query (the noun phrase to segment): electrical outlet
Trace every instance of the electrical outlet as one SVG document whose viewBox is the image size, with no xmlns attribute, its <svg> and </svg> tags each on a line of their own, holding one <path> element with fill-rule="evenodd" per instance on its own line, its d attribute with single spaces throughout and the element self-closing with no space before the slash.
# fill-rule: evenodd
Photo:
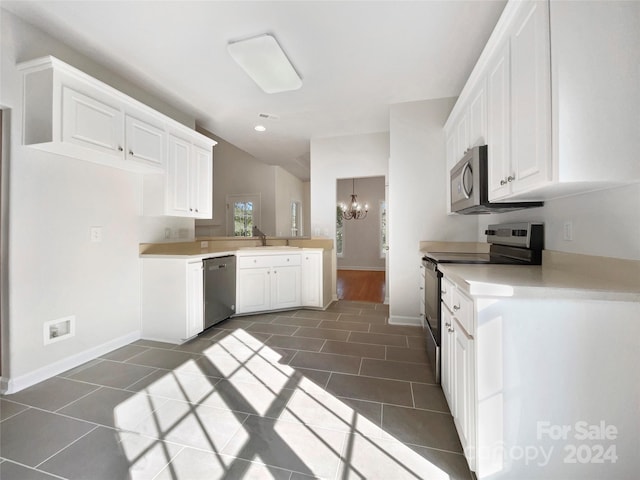
<svg viewBox="0 0 640 480">
<path fill-rule="evenodd" d="M 90 241 L 95 243 L 99 243 L 102 242 L 102 227 L 98 226 L 93 226 L 95 227 L 90 227 Z"/>
<path fill-rule="evenodd" d="M 573 225 L 571 221 L 565 221 L 563 227 L 563 240 L 566 241 L 573 241 Z"/>
</svg>

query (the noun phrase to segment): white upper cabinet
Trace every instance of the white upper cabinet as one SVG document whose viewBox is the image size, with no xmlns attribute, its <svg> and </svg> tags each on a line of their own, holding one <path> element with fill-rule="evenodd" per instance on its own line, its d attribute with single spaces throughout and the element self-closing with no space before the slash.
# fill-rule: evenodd
<svg viewBox="0 0 640 480">
<path fill-rule="evenodd" d="M 212 218 L 213 208 L 212 198 L 213 192 L 213 167 L 212 152 L 211 148 L 205 148 L 198 145 L 194 144 L 192 157 L 191 192 L 192 204 L 195 216 L 199 218 Z"/>
<path fill-rule="evenodd" d="M 176 131 L 193 143 L 197 142 L 206 149 L 216 145 L 214 141 L 139 102 L 53 57 L 49 56 L 20 64 L 18 68 L 24 72 L 24 85 L 23 143 L 33 147 L 104 165 L 142 173 L 165 173 L 168 145 L 167 132 Z"/>
<path fill-rule="evenodd" d="M 176 216 L 190 216 L 191 202 L 190 190 L 191 166 L 191 143 L 188 141 L 173 135 L 169 135 L 169 142 L 166 177 L 166 199 L 165 214 Z"/>
<path fill-rule="evenodd" d="M 510 39 L 511 43 L 511 166 L 513 181 L 510 186 L 513 193 L 526 192 L 537 187 L 545 186 L 551 179 L 551 110 L 550 77 L 549 14 L 547 2 L 535 1 L 527 3 L 518 13 Z"/>
<path fill-rule="evenodd" d="M 510 45 L 507 40 L 503 47 L 497 51 L 489 65 L 487 74 L 488 124 L 487 143 L 490 161 L 488 163 L 488 183 L 490 199 L 505 197 L 510 191 L 510 182 L 514 180 L 510 162 L 511 157 L 510 152 L 511 137 L 510 132 Z"/>
<path fill-rule="evenodd" d="M 445 125 L 447 148 L 447 184 L 450 167 L 463 152 L 460 139 L 466 135 L 468 147 L 481 144 L 479 130 L 487 131 L 489 173 L 489 197 L 490 201 L 543 200 L 640 180 L 640 163 L 636 160 L 640 145 L 640 88 L 640 40 L 640 2 L 551 2 L 540 0 L 509 1 Z M 476 94 L 484 84 L 487 90 L 484 97 Z M 482 98 L 486 99 L 486 118 L 482 112 Z M 464 117 L 467 131 L 464 135 L 460 134 Z"/>
<path fill-rule="evenodd" d="M 468 141 L 469 147 L 484 145 L 487 143 L 487 102 L 486 81 L 479 81 L 470 97 L 468 112 L 469 122 L 469 130 Z"/>
<path fill-rule="evenodd" d="M 166 134 L 162 129 L 129 115 L 125 115 L 126 147 L 127 160 L 142 163 L 160 169 L 164 168 L 164 163 L 166 144 Z"/>
<path fill-rule="evenodd" d="M 167 167 L 164 182 L 160 182 L 153 178 L 145 179 L 145 213 L 196 218 L 212 218 L 212 192 L 213 176 L 212 151 L 198 145 L 188 138 L 169 134 L 168 141 Z M 163 207 L 163 211 L 157 211 L 158 207 Z"/>
<path fill-rule="evenodd" d="M 67 142 L 103 152 L 110 155 L 121 156 L 124 149 L 123 112 L 115 102 L 109 104 L 76 91 L 68 87 L 62 87 L 62 142 Z"/>
</svg>

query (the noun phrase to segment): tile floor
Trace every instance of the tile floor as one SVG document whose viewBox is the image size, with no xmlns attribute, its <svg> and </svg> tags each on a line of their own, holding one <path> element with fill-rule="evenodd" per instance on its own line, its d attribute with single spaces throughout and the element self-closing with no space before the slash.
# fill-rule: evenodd
<svg viewBox="0 0 640 480">
<path fill-rule="evenodd" d="M 26 390 L 0 398 L 0 479 L 64 479 L 289 479 L 472 479 L 441 389 L 433 384 L 419 328 L 388 325 L 386 305 L 341 301 L 322 312 L 302 310 L 236 318 L 225 321 L 182 346 L 140 340 Z"/>
</svg>

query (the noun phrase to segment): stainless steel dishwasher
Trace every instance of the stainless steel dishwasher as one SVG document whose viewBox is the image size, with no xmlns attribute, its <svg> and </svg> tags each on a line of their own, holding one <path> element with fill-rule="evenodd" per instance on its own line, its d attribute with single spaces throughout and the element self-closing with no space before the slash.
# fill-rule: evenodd
<svg viewBox="0 0 640 480">
<path fill-rule="evenodd" d="M 204 330 L 228 318 L 235 312 L 236 282 L 236 256 L 227 256 L 205 259 L 204 262 Z"/>
</svg>

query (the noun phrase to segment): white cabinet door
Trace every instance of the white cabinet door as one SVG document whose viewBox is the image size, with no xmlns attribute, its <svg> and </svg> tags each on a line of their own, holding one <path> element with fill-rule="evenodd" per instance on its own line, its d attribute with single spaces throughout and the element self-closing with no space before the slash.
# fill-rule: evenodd
<svg viewBox="0 0 640 480">
<path fill-rule="evenodd" d="M 123 112 L 116 104 L 110 105 L 67 87 L 63 87 L 62 92 L 63 107 L 62 112 L 62 141 L 80 145 L 104 153 L 110 154 L 122 159 L 124 146 L 123 141 L 124 134 L 123 129 Z"/>
<path fill-rule="evenodd" d="M 472 464 L 475 428 L 475 398 L 474 394 L 475 380 L 473 353 L 473 340 L 464 330 L 458 321 L 454 319 L 454 359 L 455 373 L 454 400 L 456 413 L 454 419 L 461 441 L 465 455 L 470 463 Z"/>
<path fill-rule="evenodd" d="M 157 127 L 132 116 L 126 115 L 125 120 L 127 161 L 135 162 L 158 168 L 161 171 L 164 166 L 164 157 L 166 137 L 165 132 L 161 129 Z"/>
<path fill-rule="evenodd" d="M 551 141 L 550 137 L 551 119 L 549 15 L 547 2 L 532 1 L 526 4 L 515 21 L 514 29 L 511 39 L 512 143 L 511 153 L 512 171 L 515 178 L 511 187 L 513 193 L 524 192 L 543 185 L 551 180 Z"/>
<path fill-rule="evenodd" d="M 468 112 L 468 122 L 469 130 L 468 139 L 469 147 L 485 145 L 487 142 L 487 109 L 486 105 L 487 101 L 486 83 L 486 79 L 482 79 L 477 85 L 471 95 Z"/>
<path fill-rule="evenodd" d="M 270 310 L 271 308 L 271 274 L 270 267 L 264 267 L 260 268 L 256 268 L 238 269 L 237 276 L 236 309 L 238 314 Z"/>
<path fill-rule="evenodd" d="M 166 179 L 166 215 L 190 216 L 190 165 L 191 143 L 173 135 L 169 135 L 168 140 L 168 149 Z"/>
<path fill-rule="evenodd" d="M 300 306 L 301 296 L 300 291 L 301 281 L 300 277 L 301 271 L 301 266 L 274 266 L 272 270 L 271 281 L 271 309 L 275 309 L 292 308 Z"/>
<path fill-rule="evenodd" d="M 322 252 L 303 252 L 302 257 L 301 284 L 302 282 L 301 295 L 301 302 L 303 306 L 322 308 L 322 300 L 323 296 L 322 287 Z"/>
<path fill-rule="evenodd" d="M 509 194 L 509 184 L 514 178 L 510 168 L 510 103 L 510 45 L 508 39 L 504 45 L 497 53 L 489 65 L 487 81 L 487 100 L 488 136 L 487 140 L 488 150 L 488 160 L 489 200 L 497 200 Z"/>
<path fill-rule="evenodd" d="M 456 156 L 459 161 L 469 148 L 469 123 L 468 112 L 465 110 L 461 115 L 456 125 Z"/>
<path fill-rule="evenodd" d="M 441 321 L 442 325 L 441 344 L 441 384 L 444 394 L 453 416 L 455 417 L 455 405 L 452 391 L 454 380 L 453 344 L 454 337 L 451 331 L 452 320 L 449 311 L 443 303 L 442 305 L 442 317 Z"/>
<path fill-rule="evenodd" d="M 204 314 L 203 309 L 204 301 L 203 278 L 203 270 L 202 261 L 198 262 L 187 264 L 187 311 L 186 334 L 185 338 L 189 338 L 198 334 L 203 331 L 204 325 Z"/>
<path fill-rule="evenodd" d="M 165 200 L 166 204 L 164 213 L 168 215 L 197 218 L 212 218 L 212 187 L 213 179 L 212 152 L 193 144 L 190 140 L 169 134 L 168 139 L 168 152 L 167 159 Z"/>
<path fill-rule="evenodd" d="M 212 151 L 193 144 L 192 151 L 191 188 L 191 202 L 193 206 L 193 213 L 196 218 L 212 218 L 212 196 L 213 172 Z"/>
</svg>

